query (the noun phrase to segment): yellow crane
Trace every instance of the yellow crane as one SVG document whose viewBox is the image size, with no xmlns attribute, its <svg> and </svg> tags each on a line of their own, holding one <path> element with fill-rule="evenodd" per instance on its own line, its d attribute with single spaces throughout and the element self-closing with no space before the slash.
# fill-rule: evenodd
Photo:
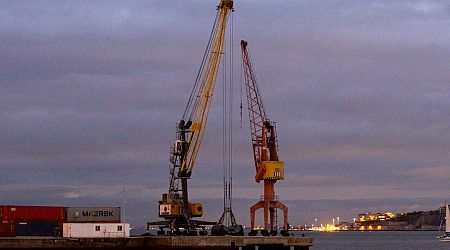
<svg viewBox="0 0 450 250">
<path fill-rule="evenodd" d="M 221 0 L 217 8 L 217 12 L 213 27 L 196 80 L 183 115 L 177 127 L 176 138 L 170 152 L 170 179 L 169 192 L 162 195 L 162 199 L 159 203 L 159 216 L 165 219 L 164 221 L 154 222 L 149 222 L 148 227 L 154 225 L 159 225 L 161 229 L 157 234 L 165 234 L 164 229 L 168 229 L 169 234 L 177 234 L 196 235 L 197 229 L 201 229 L 200 234 L 206 234 L 205 225 L 213 225 L 218 223 L 195 220 L 191 219 L 194 217 L 201 217 L 203 214 L 203 205 L 200 203 L 190 203 L 188 197 L 188 187 L 187 183 L 193 171 L 202 140 L 204 135 L 209 113 L 221 59 L 223 53 L 224 41 L 229 13 L 233 10 L 233 0 Z"/>
</svg>

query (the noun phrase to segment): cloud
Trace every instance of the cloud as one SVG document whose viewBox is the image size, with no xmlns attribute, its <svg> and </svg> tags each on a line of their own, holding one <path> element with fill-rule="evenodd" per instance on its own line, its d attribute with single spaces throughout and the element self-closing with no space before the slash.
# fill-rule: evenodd
<svg viewBox="0 0 450 250">
<path fill-rule="evenodd" d="M 418 180 L 423 180 L 432 182 L 433 181 L 445 181 L 449 179 L 450 177 L 450 166 L 440 166 L 436 167 L 424 167 L 417 169 L 410 170 L 404 173 L 405 177 L 406 176 L 412 177 Z"/>
<path fill-rule="evenodd" d="M 307 175 L 303 176 L 296 174 L 287 174 L 285 178 L 286 182 L 293 186 L 300 187 L 316 187 L 333 186 L 348 185 L 348 179 L 342 176 L 338 176 L 316 175 Z"/>
<path fill-rule="evenodd" d="M 413 209 L 432 206 L 423 201 L 413 202 L 416 197 L 431 197 L 433 206 L 446 197 L 450 141 L 450 97 L 448 69 L 450 55 L 449 4 L 445 1 L 377 1 L 269 1 L 262 5 L 255 1 L 236 1 L 233 17 L 235 43 L 241 38 L 248 41 L 267 114 L 277 125 L 280 158 L 285 162 L 286 180 L 277 182 L 277 194 L 295 209 L 314 216 L 330 216 L 335 205 L 354 214 L 371 207 Z M 125 2 L 120 1 L 94 2 L 13 1 L 0 3 L 0 57 L 0 179 L 3 203 L 17 202 L 23 204 L 122 204 L 122 186 L 130 187 L 127 195 L 136 223 L 157 215 L 154 211 L 161 194 L 168 189 L 168 152 L 175 135 L 175 126 L 183 111 L 204 50 L 216 10 L 215 4 L 207 1 L 137 1 Z M 222 155 L 222 84 L 219 79 L 204 140 L 190 184 L 191 197 L 196 200 L 219 201 L 208 215 L 212 217 L 221 210 L 223 162 Z M 254 202 L 262 192 L 262 185 L 254 182 L 254 169 L 244 93 L 242 127 L 239 106 L 241 96 L 239 47 L 234 45 L 234 61 L 233 132 L 234 196 L 246 217 L 249 203 Z M 384 202 L 379 207 L 371 199 Z M 407 201 L 394 201 L 407 196 Z M 299 223 L 303 220 L 298 212 Z"/>
</svg>

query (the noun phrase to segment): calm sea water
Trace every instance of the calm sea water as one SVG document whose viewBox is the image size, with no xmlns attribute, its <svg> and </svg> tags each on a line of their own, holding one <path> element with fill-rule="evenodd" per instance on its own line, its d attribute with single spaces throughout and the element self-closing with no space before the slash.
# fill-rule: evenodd
<svg viewBox="0 0 450 250">
<path fill-rule="evenodd" d="M 410 231 L 370 232 L 349 231 L 345 232 L 336 232 L 332 233 L 314 232 L 305 232 L 306 236 L 310 236 L 314 238 L 314 246 L 309 249 L 314 250 L 331 249 L 336 250 L 382 250 L 386 249 L 391 250 L 450 250 L 450 242 L 441 242 L 436 240 L 437 232 L 429 231 Z"/>
</svg>

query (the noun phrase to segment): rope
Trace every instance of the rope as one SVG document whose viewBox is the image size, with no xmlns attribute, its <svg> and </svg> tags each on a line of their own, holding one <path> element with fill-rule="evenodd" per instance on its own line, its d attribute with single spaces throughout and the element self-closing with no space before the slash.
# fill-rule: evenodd
<svg viewBox="0 0 450 250">
<path fill-rule="evenodd" d="M 229 46 L 225 46 L 225 54 L 223 61 L 223 76 L 222 74 L 223 84 L 222 102 L 223 108 L 222 119 L 222 142 L 223 146 L 222 153 L 223 181 L 224 195 L 223 200 L 225 225 L 228 226 L 232 217 L 231 213 L 232 213 L 232 184 L 233 152 L 233 131 L 232 127 L 233 123 L 232 115 L 233 107 L 233 90 L 234 86 L 233 82 L 234 72 L 233 60 L 234 62 L 233 51 L 234 50 L 233 43 L 234 36 L 233 25 L 233 15 L 231 13 L 229 31 L 230 35 L 229 42 Z M 227 47 L 230 51 L 226 51 Z M 230 59 L 227 61 L 227 56 Z"/>
<path fill-rule="evenodd" d="M 223 169 L 223 176 L 224 198 L 223 196 L 224 202 L 223 200 L 224 211 L 227 207 L 228 196 L 227 193 L 227 182 L 228 178 L 227 167 L 227 162 L 228 158 L 227 151 L 227 122 L 226 124 L 227 118 L 227 102 L 226 69 L 226 56 L 224 56 L 222 61 L 223 65 L 222 70 L 223 76 L 222 74 L 223 81 L 222 102 L 223 107 L 222 112 L 222 142 L 223 146 L 222 151 L 223 156 L 223 161 L 222 165 Z"/>
<path fill-rule="evenodd" d="M 233 108 L 233 78 L 234 74 L 233 61 L 234 60 L 233 56 L 234 46 L 233 48 L 234 30 L 234 21 L 233 14 L 232 12 L 230 16 L 231 21 L 230 30 L 230 103 L 230 112 L 232 112 Z M 229 134 L 230 138 L 229 151 L 230 156 L 229 171 L 229 191 L 228 189 L 229 197 L 229 206 L 231 212 L 232 202 L 232 187 L 233 165 L 233 153 L 232 149 L 233 139 L 233 128 L 232 124 L 233 124 L 232 114 L 230 114 L 229 117 L 229 130 L 230 128 Z"/>
</svg>

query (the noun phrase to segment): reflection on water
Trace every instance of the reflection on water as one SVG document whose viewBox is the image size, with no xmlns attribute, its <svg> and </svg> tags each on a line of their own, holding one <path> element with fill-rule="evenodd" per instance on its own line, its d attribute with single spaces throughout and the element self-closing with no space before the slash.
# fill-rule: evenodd
<svg viewBox="0 0 450 250">
<path fill-rule="evenodd" d="M 382 250 L 386 249 L 401 250 L 439 250 L 450 249 L 450 242 L 439 242 L 436 238 L 438 232 L 434 231 L 363 231 L 343 231 L 339 232 L 328 233 L 318 232 L 303 232 L 307 236 L 314 237 L 314 246 L 309 249 L 314 250 L 329 249 L 338 250 Z M 296 232 L 295 235 L 301 235 L 301 232 Z"/>
</svg>

